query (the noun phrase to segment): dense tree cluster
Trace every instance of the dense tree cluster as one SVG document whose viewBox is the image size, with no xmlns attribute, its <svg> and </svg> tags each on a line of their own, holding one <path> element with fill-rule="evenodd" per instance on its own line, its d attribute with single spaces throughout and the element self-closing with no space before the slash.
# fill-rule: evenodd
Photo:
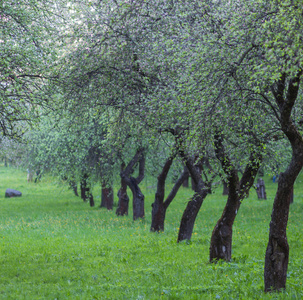
<svg viewBox="0 0 303 300">
<path fill-rule="evenodd" d="M 0 5 L 1 54 L 0 63 L 1 127 L 3 136 L 15 138 L 24 134 L 25 128 L 39 120 L 24 137 L 28 143 L 27 162 L 33 168 L 50 171 L 69 183 L 77 195 L 76 186 L 80 182 L 82 199 L 94 204 L 90 188 L 97 182 L 102 186 L 102 206 L 112 209 L 113 198 L 112 185 L 117 176 L 121 185 L 118 195 L 117 215 L 127 215 L 129 202 L 127 187 L 131 190 L 133 197 L 133 219 L 144 218 L 144 196 L 139 186 L 147 169 L 157 177 L 157 189 L 152 210 L 151 231 L 162 231 L 167 209 L 186 177 L 190 175 L 193 182 L 193 195 L 186 207 L 181 220 L 178 241 L 191 238 L 196 217 L 204 200 L 213 188 L 213 182 L 219 176 L 228 186 L 229 191 L 226 206 L 213 231 L 210 248 L 210 261 L 231 260 L 232 226 L 243 199 L 247 196 L 260 167 L 280 173 L 270 226 L 264 273 L 265 291 L 285 289 L 289 250 L 286 233 L 290 201 L 293 185 L 303 166 L 302 109 L 302 90 L 301 85 L 303 57 L 303 9 L 300 1 L 171 1 L 166 0 L 146 1 L 142 0 L 122 1 L 45 1 L 28 0 L 23 2 L 3 1 Z M 174 187 L 165 199 L 165 182 L 171 167 L 176 175 Z"/>
</svg>

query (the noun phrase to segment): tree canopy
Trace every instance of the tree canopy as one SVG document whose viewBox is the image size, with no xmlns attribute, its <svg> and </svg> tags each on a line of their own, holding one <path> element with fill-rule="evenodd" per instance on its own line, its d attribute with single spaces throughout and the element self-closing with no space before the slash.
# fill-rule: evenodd
<svg viewBox="0 0 303 300">
<path fill-rule="evenodd" d="M 187 167 L 195 183 L 195 194 L 186 209 L 193 211 L 193 202 L 199 203 L 192 214 L 191 227 L 204 199 L 211 190 L 212 177 L 219 176 L 233 185 L 234 200 L 242 201 L 247 191 L 239 184 L 251 187 L 261 161 L 274 172 L 283 171 L 274 203 L 265 270 L 265 291 L 285 289 L 288 252 L 286 233 L 290 195 L 293 184 L 303 165 L 302 118 L 302 88 L 300 84 L 303 60 L 302 39 L 303 8 L 300 1 L 180 1 L 121 1 L 55 1 L 49 2 L 29 0 L 21 2 L 3 1 L 0 7 L 0 49 L 2 54 L 0 59 L 1 133 L 13 138 L 23 135 L 28 123 L 41 119 L 36 128 L 27 135 L 32 164 L 53 170 L 64 178 L 80 181 L 84 174 L 94 180 L 111 181 L 115 173 L 120 174 L 122 186 L 124 180 L 135 194 L 143 196 L 138 185 L 142 180 L 147 155 L 153 166 L 164 166 L 160 178 L 165 178 L 173 158 L 178 155 L 182 165 Z M 138 164 L 139 170 L 136 185 L 131 175 Z M 241 181 L 236 174 L 238 170 L 245 172 Z M 203 161 L 208 163 L 207 171 L 202 165 Z M 165 185 L 158 183 L 162 193 Z M 183 236 L 191 237 L 191 231 Z"/>
</svg>

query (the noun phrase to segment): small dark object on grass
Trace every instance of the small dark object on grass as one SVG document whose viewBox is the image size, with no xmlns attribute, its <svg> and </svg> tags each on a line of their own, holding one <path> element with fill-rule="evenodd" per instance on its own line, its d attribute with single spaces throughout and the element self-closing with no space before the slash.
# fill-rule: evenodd
<svg viewBox="0 0 303 300">
<path fill-rule="evenodd" d="M 10 188 L 6 189 L 5 196 L 6 197 L 18 197 L 22 196 L 22 193 L 19 191 L 12 189 L 8 189 Z"/>
</svg>

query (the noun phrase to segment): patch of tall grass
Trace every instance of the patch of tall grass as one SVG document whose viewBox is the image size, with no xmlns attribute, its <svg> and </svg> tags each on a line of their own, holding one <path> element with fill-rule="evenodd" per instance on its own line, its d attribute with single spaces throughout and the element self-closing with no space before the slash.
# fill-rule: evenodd
<svg viewBox="0 0 303 300">
<path fill-rule="evenodd" d="M 208 259 L 209 244 L 212 230 L 225 205 L 226 197 L 221 195 L 222 189 L 218 188 L 206 199 L 198 216 L 191 241 L 177 244 L 176 240 L 181 216 L 186 204 L 192 193 L 190 189 L 182 188 L 168 210 L 164 233 L 150 233 L 151 209 L 155 191 L 147 183 L 142 189 L 145 195 L 146 219 L 133 222 L 131 209 L 128 217 L 117 217 L 114 212 L 99 208 L 100 188 L 96 186 L 94 192 L 96 207 L 92 208 L 77 197 L 65 185 L 59 186 L 50 178 L 46 176 L 38 184 L 26 182 L 26 172 L 10 168 L 0 167 L 0 198 L 1 202 L 0 221 L 0 299 L 299 299 L 303 298 L 303 232 L 302 225 L 303 199 L 302 176 L 297 182 L 295 188 L 295 200 L 291 207 L 288 231 L 288 236 L 290 247 L 290 259 L 286 292 L 278 294 L 263 294 L 263 274 L 264 258 L 273 199 L 277 185 L 271 182 L 270 177 L 266 178 L 266 189 L 268 200 L 259 201 L 254 190 L 250 191 L 250 197 L 244 200 L 234 225 L 232 262 L 226 263 L 209 264 Z M 19 198 L 4 198 L 5 188 L 12 188 L 22 191 L 23 195 Z"/>
</svg>

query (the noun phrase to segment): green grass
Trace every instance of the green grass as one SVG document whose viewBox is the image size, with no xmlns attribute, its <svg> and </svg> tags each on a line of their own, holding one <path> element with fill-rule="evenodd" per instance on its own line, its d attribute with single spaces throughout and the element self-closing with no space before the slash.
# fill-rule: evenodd
<svg viewBox="0 0 303 300">
<path fill-rule="evenodd" d="M 263 294 L 263 272 L 265 248 L 267 244 L 268 230 L 273 199 L 277 185 L 266 178 L 267 201 L 258 201 L 254 189 L 242 205 L 234 225 L 233 258 L 231 263 L 209 264 L 208 259 L 209 242 L 212 230 L 223 209 L 226 198 L 221 196 L 221 187 L 206 199 L 199 214 L 191 241 L 177 244 L 176 241 L 180 219 L 188 198 L 192 195 L 191 190 L 182 188 L 175 200 L 168 209 L 165 232 L 160 234 L 150 233 L 151 205 L 155 192 L 150 183 L 145 180 L 143 190 L 146 197 L 146 220 L 132 222 L 132 211 L 128 217 L 117 217 L 114 212 L 109 212 L 97 207 L 91 208 L 64 186 L 57 186 L 51 179 L 45 176 L 39 184 L 26 183 L 26 172 L 10 168 L 0 167 L 0 199 L 1 203 L 0 224 L 0 299 L 303 299 L 303 232 L 302 228 L 303 198 L 302 182 L 298 180 L 295 187 L 295 202 L 291 207 L 288 234 L 290 249 L 290 258 L 286 292 L 279 294 Z M 22 191 L 23 195 L 19 198 L 4 198 L 5 188 L 13 188 Z M 98 206 L 100 199 L 100 189 L 95 186 L 94 195 Z"/>
</svg>

